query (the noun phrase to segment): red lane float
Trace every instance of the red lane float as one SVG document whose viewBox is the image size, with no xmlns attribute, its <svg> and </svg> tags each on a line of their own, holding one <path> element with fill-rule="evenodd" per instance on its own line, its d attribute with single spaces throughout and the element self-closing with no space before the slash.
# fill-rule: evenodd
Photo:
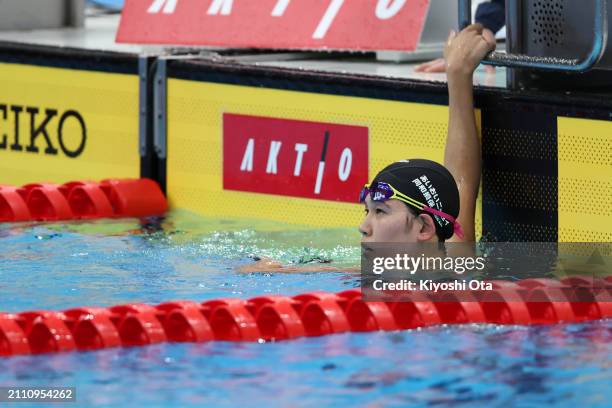
<svg viewBox="0 0 612 408">
<path fill-rule="evenodd" d="M 111 320 L 117 328 L 122 346 L 139 346 L 164 342 L 168 340 L 160 320 L 157 315 L 159 310 L 150 305 L 144 304 L 128 304 L 126 305 L 114 306 L 109 309 L 112 314 Z"/>
<path fill-rule="evenodd" d="M 468 291 L 454 291 L 452 292 L 443 292 L 430 295 L 441 319 L 442 323 L 453 324 L 478 323 L 487 323 L 482 305 L 472 293 Z"/>
<path fill-rule="evenodd" d="M 202 307 L 195 302 L 187 301 L 176 301 L 159 304 L 156 308 L 162 313 L 158 315 L 165 331 L 169 341 L 178 342 L 202 342 L 214 339 L 214 333 L 208 321 L 204 316 Z"/>
<path fill-rule="evenodd" d="M 571 286 L 574 290 L 570 299 L 572 308 L 575 315 L 583 320 L 591 320 L 603 316 L 612 316 L 612 284 L 603 279 L 594 277 L 582 276 L 574 276 L 560 280 L 563 284 Z"/>
<path fill-rule="evenodd" d="M 300 305 L 298 301 L 292 298 L 283 296 L 266 296 L 253 298 L 248 301 L 247 307 L 254 317 L 260 332 L 263 339 L 268 340 L 282 340 L 299 337 L 302 337 L 306 335 L 305 327 L 297 311 Z"/>
<path fill-rule="evenodd" d="M 248 300 L 236 299 L 211 300 L 200 303 L 185 301 L 166 302 L 155 306 L 144 304 L 127 304 L 107 308 L 93 307 L 73 308 L 62 312 L 33 311 L 14 314 L 0 313 L 0 356 L 7 356 L 79 350 L 92 350 L 122 346 L 138 346 L 166 342 L 202 342 L 214 340 L 237 341 L 272 341 L 347 332 L 393 331 L 443 324 L 485 323 L 506 324 L 548 324 L 562 322 L 578 322 L 612 317 L 612 282 L 608 279 L 577 276 L 558 281 L 549 279 L 530 279 L 518 282 L 492 281 L 493 291 L 427 293 L 423 292 L 408 293 L 407 302 L 383 301 L 365 302 L 358 288 L 337 293 L 313 292 L 290 297 L 282 296 L 260 296 Z"/>
<path fill-rule="evenodd" d="M 26 336 L 23 330 L 17 322 L 17 316 L 12 314 L 0 314 L 0 356 L 7 356 L 23 354 L 30 354 L 30 347 Z"/>
<path fill-rule="evenodd" d="M 49 311 L 31 311 L 18 314 L 17 321 L 20 325 L 24 329 L 32 354 L 36 354 L 54 352 L 71 351 L 77 348 L 72 334 L 65 322 L 66 318 L 62 313 Z"/>
<path fill-rule="evenodd" d="M 17 187 L 12 186 L 0 185 L 0 222 L 8 222 L 27 221 L 32 219 L 31 214 L 23 198 L 19 193 Z"/>
<path fill-rule="evenodd" d="M 60 189 L 66 197 L 75 218 L 83 219 L 102 218 L 110 218 L 116 216 L 108 196 L 97 182 L 83 182 L 72 182 L 64 184 Z"/>
<path fill-rule="evenodd" d="M 17 190 L 25 201 L 28 208 L 33 219 L 44 221 L 51 221 L 72 219 L 74 216 L 66 198 L 60 189 L 60 185 L 48 183 L 38 183 L 34 184 L 28 184 Z"/>
<path fill-rule="evenodd" d="M 119 333 L 117 329 L 111 320 L 112 313 L 107 308 L 76 308 L 65 311 L 66 323 L 70 330 L 72 331 L 76 346 L 80 350 L 92 350 L 111 347 L 116 347 L 121 345 L 121 341 Z"/>
<path fill-rule="evenodd" d="M 297 307 L 305 329 L 307 336 L 317 336 L 350 331 L 350 325 L 347 318 L 338 301 L 342 299 L 337 294 L 321 292 L 312 292 L 293 297 L 299 302 Z"/>
<path fill-rule="evenodd" d="M 519 292 L 520 286 L 513 282 L 505 281 L 488 281 L 492 284 L 494 291 L 488 292 L 482 291 L 475 293 L 483 309 L 486 321 L 490 323 L 501 324 L 515 324 L 524 325 L 531 324 L 532 320 L 528 309 Z"/>
<path fill-rule="evenodd" d="M 43 183 L 28 184 L 20 187 L 0 185 L 0 222 L 37 221 L 50 221 L 123 217 L 138 217 L 164 214 L 167 210 L 167 201 L 159 186 L 155 181 L 148 179 L 118 179 L 99 182 L 85 181 L 76 181 L 63 184 Z"/>
<path fill-rule="evenodd" d="M 364 302 L 361 297 L 361 293 L 359 289 L 354 289 L 338 293 L 339 298 L 338 303 L 341 305 L 349 323 L 351 331 L 360 332 L 383 330 L 387 331 L 399 329 L 392 312 L 388 304 L 384 302 Z"/>
<path fill-rule="evenodd" d="M 103 180 L 99 185 L 110 201 L 116 216 L 144 216 L 162 214 L 167 211 L 167 203 L 166 199 L 158 185 L 155 181 L 148 179 L 123 179 L 119 180 Z"/>
<path fill-rule="evenodd" d="M 395 322 L 399 328 L 404 330 L 441 324 L 442 320 L 437 309 L 432 301 L 425 299 L 425 296 L 412 296 L 413 301 L 407 302 L 387 302 L 394 317 Z"/>
<path fill-rule="evenodd" d="M 539 278 L 541 279 L 529 279 L 523 280 L 517 283 L 520 287 L 525 289 L 521 292 L 529 311 L 531 320 L 535 324 L 550 324 L 558 322 L 570 322 L 575 320 L 574 316 L 567 294 L 571 287 L 564 285 L 559 281 L 551 279 Z M 563 301 L 554 301 L 559 299 Z"/>
<path fill-rule="evenodd" d="M 255 341 L 261 338 L 259 329 L 254 317 L 248 309 L 248 305 L 246 301 L 239 299 L 223 299 L 219 300 L 213 300 L 202 303 L 203 313 L 209 322 L 213 331 L 215 340 L 240 341 Z"/>
</svg>

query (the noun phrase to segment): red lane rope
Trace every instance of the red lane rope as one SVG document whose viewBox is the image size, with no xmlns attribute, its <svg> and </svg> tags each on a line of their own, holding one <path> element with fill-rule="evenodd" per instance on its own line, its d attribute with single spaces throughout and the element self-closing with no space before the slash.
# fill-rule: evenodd
<svg viewBox="0 0 612 408">
<path fill-rule="evenodd" d="M 575 276 L 558 281 L 547 279 L 529 279 L 517 282 L 491 281 L 495 289 L 486 293 L 486 299 L 475 292 L 473 301 L 458 301 L 451 291 L 441 295 L 419 293 L 409 302 L 363 302 L 360 290 L 356 289 L 336 293 L 314 292 L 293 296 L 260 296 L 248 300 L 236 299 L 209 300 L 202 303 L 187 301 L 166 302 L 155 306 L 144 304 L 127 304 L 107 308 L 93 307 L 74 308 L 60 312 L 46 311 L 31 311 L 19 313 L 0 313 L 0 356 L 7 356 L 96 349 L 125 346 L 138 346 L 166 342 L 202 342 L 216 340 L 234 341 L 283 340 L 306 336 L 318 336 L 347 332 L 391 331 L 443 324 L 487 323 L 502 324 L 552 324 L 560 322 L 578 322 L 612 317 L 612 276 L 605 279 Z M 558 301 L 564 299 L 582 299 L 583 301 Z"/>
<path fill-rule="evenodd" d="M 121 217 L 137 217 L 163 214 L 167 209 L 167 201 L 159 186 L 155 181 L 148 179 L 115 179 L 98 182 L 86 181 L 76 181 L 63 184 L 41 183 L 29 184 L 19 187 L 4 185 L 0 185 L 0 222 L 35 221 L 49 221 L 104 218 Z"/>
</svg>

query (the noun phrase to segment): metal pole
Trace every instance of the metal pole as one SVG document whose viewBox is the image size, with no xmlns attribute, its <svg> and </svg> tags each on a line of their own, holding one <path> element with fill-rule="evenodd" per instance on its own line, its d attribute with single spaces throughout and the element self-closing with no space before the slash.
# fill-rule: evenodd
<svg viewBox="0 0 612 408">
<path fill-rule="evenodd" d="M 460 30 L 472 24 L 472 0 L 464 0 L 459 2 L 459 6 L 458 10 L 459 22 L 460 26 L 459 27 Z"/>
</svg>

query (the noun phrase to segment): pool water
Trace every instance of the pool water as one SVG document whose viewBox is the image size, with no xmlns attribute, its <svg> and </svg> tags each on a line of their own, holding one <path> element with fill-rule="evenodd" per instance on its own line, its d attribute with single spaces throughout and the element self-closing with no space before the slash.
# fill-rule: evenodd
<svg viewBox="0 0 612 408">
<path fill-rule="evenodd" d="M 585 323 L 534 327 L 515 327 L 487 325 L 444 326 L 401 332 L 355 333 L 271 343 L 237 343 L 165 344 L 146 347 L 109 349 L 100 351 L 17 357 L 0 360 L 0 386 L 77 387 L 77 403 L 65 406 L 153 407 L 250 406 L 283 407 L 358 406 L 376 407 L 425 406 L 610 406 L 612 392 L 612 320 Z M 294 295 L 314 290 L 337 291 L 359 286 L 359 276 L 349 272 L 303 273 L 241 273 L 236 268 L 253 262 L 252 257 L 269 257 L 287 264 L 325 258 L 341 268 L 359 264 L 358 234 L 355 229 L 314 229 L 249 220 L 209 219 L 177 210 L 162 220 L 114 220 L 61 224 L 16 224 L 0 226 L 0 312 L 15 312 L 34 309 L 59 310 L 77 306 L 108 306 L 129 302 L 158 303 L 175 299 L 202 300 L 224 297 L 246 298 L 264 294 Z"/>
</svg>

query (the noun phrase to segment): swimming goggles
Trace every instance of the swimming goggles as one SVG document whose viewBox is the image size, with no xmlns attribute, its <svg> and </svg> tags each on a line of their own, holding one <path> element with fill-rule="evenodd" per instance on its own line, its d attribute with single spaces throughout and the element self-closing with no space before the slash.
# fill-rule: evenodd
<svg viewBox="0 0 612 408">
<path fill-rule="evenodd" d="M 464 236 L 462 228 L 455 218 L 448 214 L 430 207 L 404 194 L 397 190 L 389 184 L 385 182 L 374 182 L 374 183 L 364 185 L 360 193 L 359 199 L 360 203 L 364 202 L 368 194 L 370 195 L 372 201 L 383 202 L 392 199 L 396 199 L 405 203 L 421 211 L 427 212 L 433 215 L 436 215 L 453 223 L 454 234 L 461 238 Z"/>
</svg>

